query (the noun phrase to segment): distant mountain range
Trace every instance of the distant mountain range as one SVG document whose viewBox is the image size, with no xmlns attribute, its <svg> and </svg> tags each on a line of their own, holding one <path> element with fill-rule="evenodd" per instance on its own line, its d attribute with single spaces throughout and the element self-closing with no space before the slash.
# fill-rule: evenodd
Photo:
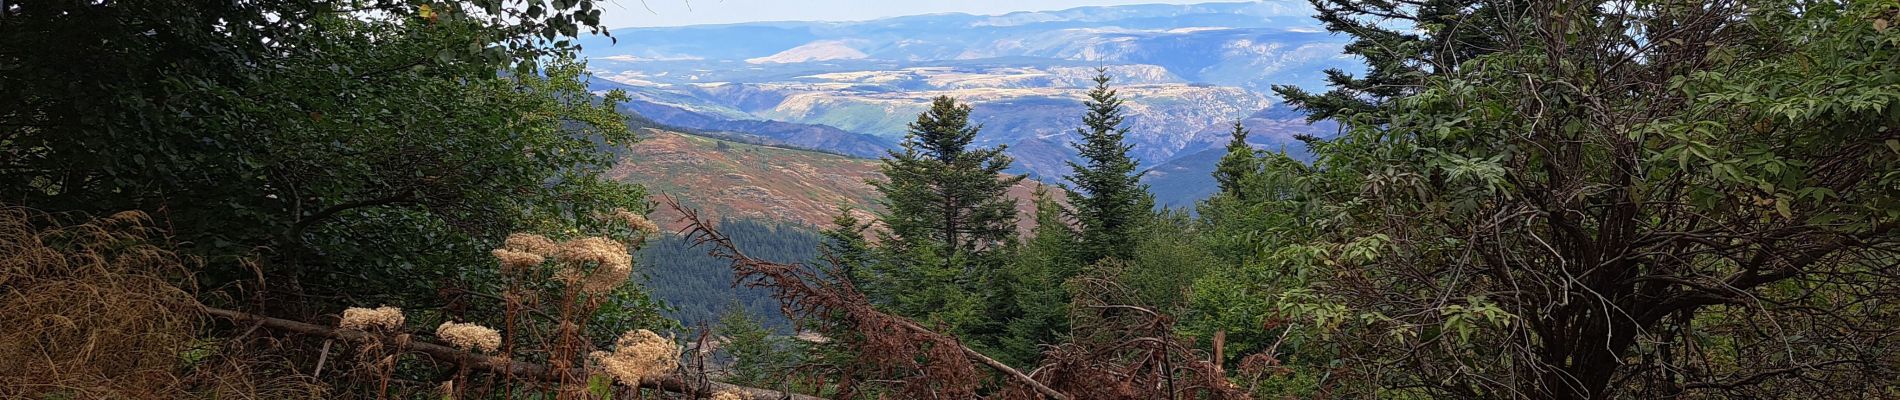
<svg viewBox="0 0 1900 400">
<path fill-rule="evenodd" d="M 1092 7 L 999 15 L 933 14 L 854 22 L 773 22 L 613 30 L 616 44 L 600 38 L 583 43 L 601 89 L 624 89 L 634 97 L 625 108 L 657 122 L 703 135 L 750 143 L 803 148 L 859 157 L 877 157 L 903 139 L 907 125 L 937 96 L 950 96 L 973 105 L 972 120 L 983 125 L 978 145 L 1007 145 L 1019 172 L 1050 183 L 1058 183 L 1076 154 L 1070 146 L 1084 111 L 1081 102 L 1096 68 L 1106 68 L 1125 103 L 1134 155 L 1153 171 L 1149 178 L 1163 204 L 1184 206 L 1212 192 L 1212 178 L 1204 178 L 1224 143 L 1231 123 L 1241 120 L 1256 131 L 1253 142 L 1265 148 L 1300 147 L 1293 135 L 1330 136 L 1331 125 L 1305 125 L 1303 117 L 1284 108 L 1270 92 L 1270 85 L 1291 84 L 1318 89 L 1325 69 L 1358 70 L 1358 60 L 1340 54 L 1346 39 L 1323 33 L 1303 0 L 1266 2 Z"/>
</svg>

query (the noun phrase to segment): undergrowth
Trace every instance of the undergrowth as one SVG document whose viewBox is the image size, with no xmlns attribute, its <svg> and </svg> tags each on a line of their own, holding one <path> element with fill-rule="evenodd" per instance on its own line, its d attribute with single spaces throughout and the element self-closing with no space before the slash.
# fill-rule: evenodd
<svg viewBox="0 0 1900 400">
<path fill-rule="evenodd" d="M 54 216 L 18 207 L 0 207 L 0 328 L 0 398 L 73 399 L 160 399 L 185 398 L 254 399 L 321 398 L 323 388 L 287 369 L 274 368 L 270 357 L 256 351 L 225 345 L 221 339 L 199 337 L 209 321 L 195 299 L 189 266 L 194 262 L 162 247 L 146 213 L 125 212 L 80 223 L 64 224 Z"/>
</svg>

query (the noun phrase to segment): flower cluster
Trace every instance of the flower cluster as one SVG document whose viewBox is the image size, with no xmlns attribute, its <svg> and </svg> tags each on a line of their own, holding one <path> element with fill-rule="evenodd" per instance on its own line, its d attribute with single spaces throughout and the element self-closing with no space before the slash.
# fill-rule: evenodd
<svg viewBox="0 0 1900 400">
<path fill-rule="evenodd" d="M 541 265 L 546 259 L 542 256 L 531 252 L 506 249 L 496 249 L 491 252 L 501 263 L 503 271 L 528 271 Z"/>
<path fill-rule="evenodd" d="M 643 215 L 623 209 L 616 209 L 608 216 L 625 224 L 634 231 L 646 235 L 654 234 L 659 232 L 659 227 L 653 222 Z"/>
<path fill-rule="evenodd" d="M 455 347 L 465 350 L 491 353 L 500 348 L 501 338 L 497 330 L 471 323 L 461 323 L 445 322 L 436 329 L 436 335 Z"/>
<path fill-rule="evenodd" d="M 620 242 L 600 237 L 587 237 L 564 242 L 555 256 L 556 260 L 566 264 L 566 269 L 557 274 L 557 278 L 571 285 L 578 285 L 582 292 L 593 294 L 607 293 L 624 284 L 632 274 L 632 258 L 626 246 Z M 591 263 L 594 267 L 591 271 L 584 268 Z"/>
<path fill-rule="evenodd" d="M 604 370 L 624 384 L 630 386 L 638 386 L 643 379 L 659 377 L 676 368 L 680 357 L 680 350 L 672 341 L 648 330 L 642 329 L 627 332 L 618 338 L 613 352 L 595 352 L 590 355 Z"/>
<path fill-rule="evenodd" d="M 340 328 L 362 330 L 380 329 L 393 331 L 399 329 L 405 320 L 400 308 L 384 306 L 373 309 L 352 307 L 344 311 L 338 325 Z"/>
<path fill-rule="evenodd" d="M 545 256 L 550 255 L 559 249 L 559 245 L 544 236 L 528 233 L 512 233 L 505 240 L 503 249 L 519 252 L 522 252 Z"/>
</svg>

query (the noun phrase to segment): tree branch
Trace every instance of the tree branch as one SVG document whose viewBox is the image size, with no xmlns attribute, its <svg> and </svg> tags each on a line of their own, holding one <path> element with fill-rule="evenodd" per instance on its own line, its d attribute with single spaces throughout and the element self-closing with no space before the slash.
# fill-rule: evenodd
<svg viewBox="0 0 1900 400">
<path fill-rule="evenodd" d="M 563 374 L 577 371 L 558 371 L 543 365 L 472 353 L 442 345 L 414 340 L 397 342 L 402 349 L 419 352 L 441 361 L 471 366 L 471 368 L 509 376 L 540 380 L 556 380 Z M 826 400 L 822 398 L 765 389 L 748 387 L 708 380 L 689 379 L 681 374 L 671 374 L 663 377 L 642 380 L 640 387 L 685 394 L 698 398 L 709 398 L 712 394 L 722 392 L 738 392 L 747 400 Z M 369 341 L 378 339 L 375 335 L 363 331 L 349 330 L 210 307 L 205 307 L 206 314 L 239 322 L 254 322 L 271 329 L 300 334 L 352 341 Z"/>
<path fill-rule="evenodd" d="M 845 313 L 879 321 L 888 321 L 921 337 L 945 339 L 940 344 L 953 344 L 970 359 L 985 365 L 1053 400 L 1068 400 L 1068 396 L 1045 385 L 1009 366 L 963 345 L 953 337 L 932 331 L 909 319 L 878 310 L 846 282 L 836 286 L 812 274 L 802 273 L 805 269 L 799 264 L 781 264 L 755 259 L 745 255 L 730 239 L 699 218 L 697 213 L 669 196 L 664 198 L 664 203 L 681 215 L 681 220 L 689 223 L 682 230 L 696 245 L 711 245 L 710 255 L 734 261 L 735 279 L 745 280 L 751 277 L 768 281 L 753 284 L 777 291 L 774 296 L 782 301 L 781 307 L 791 318 L 800 318 L 800 314 L 811 315 L 835 308 Z"/>
<path fill-rule="evenodd" d="M 303 232 L 315 224 L 343 211 L 358 208 L 385 205 L 409 200 L 413 195 L 413 191 L 404 191 L 392 196 L 341 203 L 318 211 L 310 216 L 299 220 L 285 232 L 286 239 L 300 243 Z"/>
</svg>

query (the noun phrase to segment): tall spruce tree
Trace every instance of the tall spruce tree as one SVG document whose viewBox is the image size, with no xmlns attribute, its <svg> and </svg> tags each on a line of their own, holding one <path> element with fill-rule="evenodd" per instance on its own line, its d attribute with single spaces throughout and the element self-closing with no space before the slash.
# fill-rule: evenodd
<svg viewBox="0 0 1900 400">
<path fill-rule="evenodd" d="M 1133 246 L 1131 232 L 1135 224 L 1150 214 L 1155 201 L 1140 179 L 1143 173 L 1138 171 L 1138 161 L 1127 155 L 1132 145 L 1123 142 L 1127 129 L 1121 126 L 1124 119 L 1121 108 L 1122 100 L 1109 84 L 1106 68 L 1101 68 L 1093 81 L 1097 84 L 1089 93 L 1085 104 L 1089 111 L 1084 118 L 1085 127 L 1077 128 L 1082 140 L 1073 144 L 1084 163 L 1068 162 L 1073 172 L 1066 178 L 1075 186 L 1070 191 L 1070 198 L 1082 228 L 1083 260 L 1090 263 L 1106 258 L 1127 259 Z"/>
<path fill-rule="evenodd" d="M 1007 190 L 1025 178 L 1002 174 L 1012 161 L 1001 148 L 970 148 L 980 127 L 969 125 L 970 107 L 945 96 L 934 99 L 932 107 L 911 123 L 901 151 L 891 151 L 880 167 L 887 180 L 870 182 L 884 197 L 886 234 L 881 241 L 889 259 L 877 264 L 892 282 L 889 289 L 898 312 L 943 321 L 955 328 L 964 323 L 980 323 L 981 299 L 968 295 L 980 292 L 998 260 L 989 255 L 1015 238 L 1016 201 L 1006 196 Z"/>
<path fill-rule="evenodd" d="M 1258 173 L 1260 162 L 1255 150 L 1245 142 L 1249 133 L 1241 123 L 1236 121 L 1233 126 L 1230 142 L 1226 147 L 1227 152 L 1218 163 L 1214 175 L 1220 189 L 1220 193 L 1238 200 L 1246 200 L 1245 182 Z"/>
</svg>

